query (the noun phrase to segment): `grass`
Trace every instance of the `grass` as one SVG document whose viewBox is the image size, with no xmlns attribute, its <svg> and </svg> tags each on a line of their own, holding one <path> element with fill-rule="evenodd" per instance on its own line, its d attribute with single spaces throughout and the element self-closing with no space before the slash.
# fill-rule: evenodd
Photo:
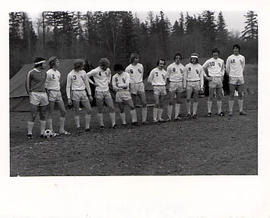
<svg viewBox="0 0 270 218">
<path fill-rule="evenodd" d="M 246 80 L 250 91 L 245 97 L 245 108 L 248 113 L 248 116 L 239 116 L 237 112 L 238 106 L 236 102 L 234 108 L 234 115 L 230 120 L 228 116 L 222 117 L 214 116 L 210 118 L 206 117 L 206 98 L 201 98 L 199 102 L 198 120 L 188 120 L 184 118 L 178 122 L 171 122 L 134 127 L 130 126 L 124 128 L 119 126 L 116 130 L 108 128 L 110 124 L 108 114 L 105 114 L 105 124 L 107 128 L 99 131 L 95 107 L 93 118 L 91 122 L 92 129 L 90 133 L 82 133 L 76 134 L 75 131 L 72 111 L 68 111 L 67 116 L 66 129 L 72 132 L 71 136 L 63 136 L 45 140 L 38 139 L 39 128 L 37 121 L 34 131 L 35 138 L 31 140 L 25 139 L 26 125 L 29 113 L 10 112 L 10 176 L 50 176 L 121 175 L 256 175 L 258 171 L 257 109 L 258 94 L 257 89 L 257 66 L 247 65 Z M 148 108 L 148 120 L 152 121 L 152 107 Z M 226 95 L 223 107 L 226 113 L 228 108 Z M 212 112 L 216 113 L 216 104 L 214 103 Z M 186 114 L 185 105 L 181 109 L 182 113 Z M 117 123 L 120 124 L 119 114 L 117 112 Z M 57 110 L 54 115 L 56 121 L 58 117 Z M 147 97 L 151 103 L 151 92 Z M 138 109 L 138 117 L 140 121 L 140 110 Z M 130 123 L 130 117 L 127 111 L 127 116 Z M 53 122 L 56 130 L 57 122 Z M 164 118 L 166 113 L 165 109 Z"/>
</svg>

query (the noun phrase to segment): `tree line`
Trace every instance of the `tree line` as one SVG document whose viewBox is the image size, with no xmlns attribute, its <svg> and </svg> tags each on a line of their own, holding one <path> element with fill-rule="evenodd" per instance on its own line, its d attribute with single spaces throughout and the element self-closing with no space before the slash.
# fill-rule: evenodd
<svg viewBox="0 0 270 218">
<path fill-rule="evenodd" d="M 148 11 L 147 20 L 141 21 L 135 14 L 130 11 L 100 11 L 83 13 L 74 11 L 44 11 L 37 19 L 36 26 L 26 12 L 10 12 L 9 17 L 10 79 L 25 63 L 32 63 L 35 56 L 40 56 L 47 57 L 55 55 L 62 59 L 75 58 L 82 58 L 86 59 L 95 66 L 99 58 L 103 57 L 107 57 L 111 60 L 112 64 L 117 62 L 126 65 L 128 64 L 129 58 L 131 52 L 138 52 L 141 57 L 141 61 L 144 65 L 147 73 L 156 63 L 157 59 L 162 57 L 167 60 L 171 60 L 175 52 L 180 51 L 184 58 L 188 58 L 190 54 L 195 51 L 199 53 L 201 57 L 207 57 L 211 56 L 211 49 L 217 47 L 220 49 L 222 58 L 226 59 L 232 52 L 232 44 L 239 43 L 242 48 L 242 52 L 245 56 L 247 62 L 253 63 L 257 63 L 258 55 L 258 31 L 257 14 L 253 11 L 248 11 L 246 15 L 246 25 L 241 34 L 236 34 L 228 31 L 222 12 L 219 12 L 217 18 L 214 11 L 204 11 L 195 16 L 188 13 L 179 12 L 179 19 L 172 24 L 161 10 L 158 15 Z"/>
</svg>

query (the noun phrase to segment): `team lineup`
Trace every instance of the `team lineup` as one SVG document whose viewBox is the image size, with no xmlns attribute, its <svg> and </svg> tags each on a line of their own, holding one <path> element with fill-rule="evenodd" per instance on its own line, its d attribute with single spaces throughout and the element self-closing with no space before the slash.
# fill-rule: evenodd
<svg viewBox="0 0 270 218">
<path fill-rule="evenodd" d="M 233 54 L 228 57 L 225 64 L 223 60 L 219 57 L 220 52 L 216 48 L 212 50 L 212 57 L 202 65 L 198 64 L 199 56 L 196 52 L 190 55 L 190 63 L 184 66 L 181 62 L 182 58 L 181 52 L 174 55 L 174 62 L 166 68 L 166 61 L 163 59 L 158 59 L 156 67 L 152 69 L 147 79 L 153 88 L 154 105 L 152 122 L 156 123 L 174 120 L 181 120 L 180 113 L 185 98 L 186 100 L 187 118 L 197 119 L 197 113 L 199 92 L 204 90 L 204 80 L 208 80 L 209 84 L 209 96 L 207 102 L 207 116 L 212 117 L 212 103 L 216 95 L 217 107 L 217 114 L 223 118 L 222 101 L 224 96 L 223 87 L 223 79 L 226 72 L 229 77 L 229 116 L 233 115 L 234 96 L 236 89 L 238 92 L 239 115 L 246 115 L 243 106 L 244 78 L 243 73 L 245 65 L 245 57 L 240 54 L 240 46 L 236 44 L 233 47 Z M 80 122 L 80 104 L 85 110 L 84 116 L 85 124 L 84 130 L 89 133 L 92 113 L 91 103 L 93 99 L 92 93 L 90 87 L 90 83 L 95 86 L 95 98 L 98 112 L 97 115 L 100 128 L 104 128 L 103 113 L 104 103 L 108 108 L 112 128 L 116 128 L 116 116 L 114 102 L 110 92 L 110 84 L 115 92 L 115 101 L 119 108 L 122 125 L 126 125 L 125 105 L 129 107 L 132 125 L 138 125 L 137 113 L 134 103 L 136 98 L 139 97 L 142 107 L 141 114 L 142 119 L 140 123 L 144 124 L 148 123 L 147 118 L 147 104 L 144 84 L 143 80 L 144 68 L 140 61 L 138 54 L 132 53 L 130 57 L 130 64 L 125 68 L 120 64 L 115 64 L 113 68 L 114 73 L 113 77 L 110 68 L 110 61 L 106 58 L 99 59 L 99 66 L 87 73 L 84 69 L 84 61 L 80 59 L 75 60 L 73 70 L 67 75 L 66 90 L 68 104 L 74 108 L 74 120 L 77 129 L 81 129 Z M 31 118 L 27 123 L 27 137 L 31 140 L 35 120 L 39 111 L 40 125 L 40 136 L 45 138 L 45 131 L 47 127 L 51 132 L 52 136 L 63 135 L 70 135 L 71 133 L 65 130 L 66 109 L 62 97 L 60 89 L 60 80 L 61 74 L 58 70 L 60 62 L 56 56 L 49 58 L 46 62 L 45 58 L 37 57 L 34 62 L 34 68 L 28 72 L 26 80 L 26 90 L 28 94 L 31 107 Z M 60 111 L 59 124 L 59 133 L 54 132 L 52 116 L 55 105 L 56 103 Z M 169 104 L 165 105 L 164 99 L 167 94 L 166 85 L 169 84 L 168 94 L 169 96 Z M 166 106 L 168 119 L 163 119 L 163 111 Z M 46 71 L 47 63 L 50 69 Z"/>
</svg>

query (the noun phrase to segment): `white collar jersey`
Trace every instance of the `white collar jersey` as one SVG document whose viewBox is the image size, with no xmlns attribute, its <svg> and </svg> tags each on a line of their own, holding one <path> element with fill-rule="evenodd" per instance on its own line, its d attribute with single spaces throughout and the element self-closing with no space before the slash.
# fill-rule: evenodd
<svg viewBox="0 0 270 218">
<path fill-rule="evenodd" d="M 99 67 L 96 68 L 87 73 L 88 78 L 89 77 L 93 76 L 95 82 L 96 90 L 97 91 L 108 91 L 109 89 L 109 84 L 111 80 L 111 71 L 108 67 L 106 70 L 101 69 L 100 65 Z"/>
<path fill-rule="evenodd" d="M 226 70 L 230 77 L 243 77 L 243 72 L 245 65 L 245 57 L 242 55 L 237 55 L 231 54 L 233 55 L 229 56 L 226 62 Z"/>
<path fill-rule="evenodd" d="M 198 81 L 202 80 L 203 76 L 203 69 L 201 65 L 200 64 L 196 64 L 188 63 L 185 67 L 186 80 L 189 81 Z"/>
<path fill-rule="evenodd" d="M 88 78 L 85 71 L 84 70 L 78 71 L 72 70 L 67 76 L 66 93 L 68 98 L 70 98 L 70 88 L 72 91 L 77 90 L 87 90 L 88 94 L 92 94 L 91 93 L 90 87 L 88 82 Z"/>
<path fill-rule="evenodd" d="M 112 85 L 114 90 L 129 90 L 130 79 L 130 75 L 126 72 L 125 71 L 121 74 L 116 73 L 112 78 Z"/>
<path fill-rule="evenodd" d="M 45 88 L 49 90 L 55 90 L 59 91 L 60 89 L 60 79 L 61 75 L 59 71 L 54 69 L 49 69 L 46 73 L 47 75 L 45 84 Z"/>
<path fill-rule="evenodd" d="M 224 76 L 225 70 L 224 61 L 222 59 L 218 58 L 216 59 L 212 57 L 213 58 L 208 59 L 203 65 L 203 68 L 206 68 L 208 71 L 209 76 L 214 77 L 220 77 Z"/>
<path fill-rule="evenodd" d="M 148 83 L 149 81 L 153 86 L 158 85 L 158 86 L 163 85 L 161 86 L 166 85 L 167 75 L 166 69 L 165 71 L 164 69 L 161 70 L 157 67 L 153 69 L 152 70 L 149 75 L 148 79 Z"/>
<path fill-rule="evenodd" d="M 126 68 L 125 70 L 128 74 L 129 72 L 130 78 L 130 82 L 133 83 L 141 83 L 143 81 L 143 77 L 144 69 L 142 64 L 140 63 L 135 64 L 137 65 L 129 64 Z"/>
<path fill-rule="evenodd" d="M 177 64 L 174 62 L 168 66 L 167 69 L 167 70 L 169 81 L 174 82 L 181 82 L 183 81 L 184 71 L 184 66 L 180 63 L 181 64 Z"/>
</svg>

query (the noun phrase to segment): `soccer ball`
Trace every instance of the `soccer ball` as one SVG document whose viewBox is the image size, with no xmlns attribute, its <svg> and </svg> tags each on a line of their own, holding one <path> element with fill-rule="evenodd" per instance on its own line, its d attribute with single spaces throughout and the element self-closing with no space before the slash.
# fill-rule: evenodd
<svg viewBox="0 0 270 218">
<path fill-rule="evenodd" d="M 53 136 L 52 131 L 50 129 L 46 129 L 44 132 L 44 137 L 49 138 Z"/>
</svg>

